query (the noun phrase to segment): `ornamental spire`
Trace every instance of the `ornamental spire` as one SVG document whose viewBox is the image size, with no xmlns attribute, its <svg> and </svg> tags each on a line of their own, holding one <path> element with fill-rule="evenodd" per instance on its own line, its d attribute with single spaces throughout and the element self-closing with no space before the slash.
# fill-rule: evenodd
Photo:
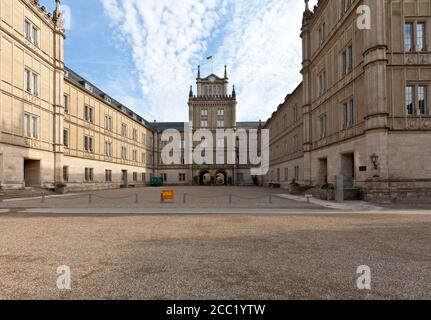
<svg viewBox="0 0 431 320">
<path fill-rule="evenodd" d="M 55 0 L 56 6 L 53 15 L 53 21 L 58 25 L 61 21 L 61 0 Z"/>
</svg>

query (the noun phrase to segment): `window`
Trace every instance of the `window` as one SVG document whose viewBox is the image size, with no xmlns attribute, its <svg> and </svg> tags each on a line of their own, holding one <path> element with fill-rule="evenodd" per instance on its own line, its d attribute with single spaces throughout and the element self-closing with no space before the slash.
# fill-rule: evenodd
<svg viewBox="0 0 431 320">
<path fill-rule="evenodd" d="M 217 114 L 219 116 L 224 116 L 225 112 L 224 109 L 218 109 Z"/>
<path fill-rule="evenodd" d="M 218 138 L 217 141 L 217 148 L 224 148 L 225 146 L 225 139 L 223 138 Z"/>
<path fill-rule="evenodd" d="M 112 117 L 111 117 L 107 115 L 105 115 L 105 129 L 108 131 L 112 132 L 113 130 L 113 121 Z"/>
<path fill-rule="evenodd" d="M 63 143 L 66 148 L 70 147 L 69 146 L 69 131 L 66 129 L 64 129 L 63 132 Z"/>
<path fill-rule="evenodd" d="M 425 30 L 426 24 L 423 22 L 418 22 L 416 26 L 416 34 L 417 44 L 416 42 L 417 47 L 417 51 L 425 51 L 427 50 L 426 45 L 426 28 Z"/>
<path fill-rule="evenodd" d="M 287 181 L 289 180 L 289 170 L 290 169 L 286 168 L 284 170 L 284 180 Z"/>
<path fill-rule="evenodd" d="M 84 120 L 88 122 L 93 123 L 94 121 L 94 111 L 92 107 L 86 106 L 84 108 Z"/>
<path fill-rule="evenodd" d="M 133 182 L 137 182 L 138 180 L 138 173 L 137 172 L 133 172 Z"/>
<path fill-rule="evenodd" d="M 342 53 L 342 65 L 343 75 L 347 75 L 349 73 L 353 70 L 353 48 L 354 47 L 350 46 Z"/>
<path fill-rule="evenodd" d="M 27 69 L 25 69 L 24 74 L 24 90 L 31 93 L 31 72 Z"/>
<path fill-rule="evenodd" d="M 24 136 L 28 138 L 38 139 L 38 126 L 39 118 L 35 116 L 31 116 L 27 114 L 24 114 Z"/>
<path fill-rule="evenodd" d="M 85 86 L 84 84 L 85 89 L 91 92 L 93 92 L 93 88 L 89 83 L 85 83 Z"/>
<path fill-rule="evenodd" d="M 112 99 L 108 96 L 105 96 L 104 99 L 108 104 L 111 104 L 112 103 Z"/>
<path fill-rule="evenodd" d="M 84 150 L 87 152 L 93 152 L 93 138 L 94 137 L 86 136 L 84 138 Z"/>
<path fill-rule="evenodd" d="M 24 27 L 24 35 L 26 40 L 31 41 L 31 25 L 29 21 L 27 20 L 25 20 Z"/>
<path fill-rule="evenodd" d="M 24 116 L 24 136 L 27 137 L 31 137 L 31 133 L 30 120 L 30 116 L 26 114 Z"/>
<path fill-rule="evenodd" d="M 208 109 L 201 109 L 201 116 L 205 116 L 203 117 L 208 116 Z"/>
<path fill-rule="evenodd" d="M 63 101 L 64 111 L 66 114 L 69 113 L 69 97 L 68 95 L 64 95 L 63 98 L 64 100 Z"/>
<path fill-rule="evenodd" d="M 105 156 L 110 157 L 112 157 L 112 142 L 108 141 L 105 141 Z"/>
<path fill-rule="evenodd" d="M 105 181 L 108 182 L 112 182 L 112 170 L 105 170 Z"/>
<path fill-rule="evenodd" d="M 133 150 L 132 153 L 132 161 L 137 161 L 137 150 Z"/>
<path fill-rule="evenodd" d="M 427 90 L 426 86 L 421 85 L 419 86 L 418 87 L 418 103 L 420 115 L 427 115 L 428 112 L 427 107 L 427 98 L 426 100 L 427 94 Z"/>
<path fill-rule="evenodd" d="M 325 93 L 326 89 L 326 72 L 324 71 L 320 73 L 319 78 L 319 96 L 321 96 Z"/>
<path fill-rule="evenodd" d="M 353 99 L 349 101 L 344 103 L 343 106 L 343 129 L 349 128 L 354 126 L 356 123 L 356 109 Z"/>
<path fill-rule="evenodd" d="M 404 28 L 404 46 L 406 52 L 413 52 L 415 51 L 420 52 L 427 51 L 427 40 L 426 23 L 421 21 L 413 21 L 405 23 Z"/>
<path fill-rule="evenodd" d="M 294 169 L 294 177 L 295 181 L 298 181 L 299 179 L 300 171 L 299 166 L 295 166 Z"/>
<path fill-rule="evenodd" d="M 186 180 L 186 174 L 184 173 L 180 173 L 179 176 L 179 181 L 181 182 L 185 182 Z"/>
<path fill-rule="evenodd" d="M 320 128 L 320 138 L 325 138 L 327 134 L 327 117 L 328 116 L 324 115 L 319 118 Z"/>
<path fill-rule="evenodd" d="M 122 136 L 127 138 L 128 134 L 128 130 L 127 125 L 123 123 L 121 129 L 121 134 Z"/>
<path fill-rule="evenodd" d="M 142 144 L 146 145 L 146 134 L 144 133 L 142 133 L 141 140 L 142 140 Z"/>
<path fill-rule="evenodd" d="M 39 40 L 38 36 L 39 32 L 38 30 L 34 25 L 32 28 L 32 39 L 33 45 L 34 43 L 37 47 L 39 44 Z"/>
<path fill-rule="evenodd" d="M 405 91 L 406 101 L 407 114 L 410 115 L 415 115 L 414 90 L 414 86 L 407 86 Z"/>
<path fill-rule="evenodd" d="M 142 173 L 142 181 L 145 182 L 146 182 L 146 173 Z"/>
<path fill-rule="evenodd" d="M 126 147 L 122 147 L 121 150 L 121 156 L 122 160 L 127 160 L 127 149 Z"/>
<path fill-rule="evenodd" d="M 38 75 L 34 73 L 32 73 L 32 91 L 33 95 L 38 96 Z"/>
<path fill-rule="evenodd" d="M 350 7 L 352 3 L 352 0 L 341 0 L 341 13 L 344 14 Z"/>
<path fill-rule="evenodd" d="M 208 126 L 208 121 L 201 121 L 201 127 L 203 128 L 207 128 Z"/>
<path fill-rule="evenodd" d="M 63 180 L 64 182 L 68 182 L 69 180 L 69 167 L 67 166 L 63 166 Z"/>
<path fill-rule="evenodd" d="M 406 23 L 404 29 L 404 41 L 405 51 L 408 52 L 412 52 L 413 50 L 414 43 L 413 28 L 413 23 Z"/>
<path fill-rule="evenodd" d="M 144 163 L 145 165 L 146 161 L 146 154 L 147 153 L 143 152 L 142 151 L 141 158 L 142 163 Z"/>
<path fill-rule="evenodd" d="M 134 141 L 138 141 L 138 133 L 137 129 L 133 129 L 132 136 L 132 137 Z"/>
<path fill-rule="evenodd" d="M 94 178 L 93 172 L 93 168 L 85 168 L 85 181 L 88 182 L 92 182 Z"/>
<path fill-rule="evenodd" d="M 160 175 L 162 176 L 161 177 L 163 182 L 167 182 L 168 178 L 167 179 L 167 175 L 168 174 L 164 173 Z"/>
<path fill-rule="evenodd" d="M 299 115 L 298 108 L 296 105 L 293 109 L 293 117 L 295 121 L 295 122 L 299 120 Z"/>
<path fill-rule="evenodd" d="M 325 23 L 322 23 L 322 24 L 319 29 L 319 46 L 320 46 L 324 43 L 326 36 L 326 27 Z"/>
<path fill-rule="evenodd" d="M 299 150 L 299 138 L 296 134 L 293 139 L 293 144 L 294 152 L 298 152 Z"/>
<path fill-rule="evenodd" d="M 223 120 L 219 121 L 217 121 L 217 127 L 222 128 L 225 126 L 225 125 Z"/>
</svg>

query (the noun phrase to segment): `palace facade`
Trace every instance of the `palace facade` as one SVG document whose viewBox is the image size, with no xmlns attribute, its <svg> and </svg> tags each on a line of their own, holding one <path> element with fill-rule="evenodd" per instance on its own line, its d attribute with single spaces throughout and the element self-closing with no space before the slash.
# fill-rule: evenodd
<svg viewBox="0 0 431 320">
<path fill-rule="evenodd" d="M 315 186 L 336 182 L 336 176 L 343 176 L 346 189 L 368 200 L 381 199 L 391 200 L 426 197 L 431 195 L 431 119 L 430 115 L 431 83 L 431 2 L 422 0 L 389 1 L 385 0 L 320 0 L 312 12 L 306 2 L 301 34 L 303 49 L 302 83 L 291 93 L 267 122 L 266 127 L 271 133 L 271 169 L 265 180 L 280 182 L 285 188 L 294 180 L 304 185 Z M 368 17 L 371 24 L 369 29 L 365 28 Z"/>
<path fill-rule="evenodd" d="M 74 190 L 124 187 L 147 184 L 153 176 L 162 177 L 166 184 L 249 184 L 257 182 L 249 175 L 248 166 L 215 164 L 192 165 L 180 164 L 167 166 L 162 163 L 160 155 L 165 142 L 161 141 L 161 134 L 164 129 L 177 129 L 184 134 L 184 123 L 150 123 L 122 104 L 64 65 L 64 48 L 65 34 L 61 20 L 61 2 L 56 0 L 56 10 L 51 14 L 35 0 L 1 0 L 0 11 L 0 184 L 4 189 L 41 188 L 54 188 L 59 185 Z M 229 95 L 227 69 L 223 78 L 213 75 L 203 78 L 199 73 L 197 79 L 197 93 L 190 92 L 189 102 L 190 122 L 194 131 L 205 127 L 213 132 L 217 129 L 259 128 L 260 123 L 236 123 L 236 94 L 234 88 Z M 220 148 L 228 148 L 219 141 L 213 141 Z"/>
</svg>

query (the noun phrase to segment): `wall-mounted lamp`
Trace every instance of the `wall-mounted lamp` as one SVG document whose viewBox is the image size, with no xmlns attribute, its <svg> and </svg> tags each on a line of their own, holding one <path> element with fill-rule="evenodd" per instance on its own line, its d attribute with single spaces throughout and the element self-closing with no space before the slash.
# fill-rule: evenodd
<svg viewBox="0 0 431 320">
<path fill-rule="evenodd" d="M 377 170 L 378 168 L 378 164 L 379 156 L 375 153 L 373 153 L 370 157 L 372 164 L 373 162 L 374 168 L 375 169 Z"/>
</svg>

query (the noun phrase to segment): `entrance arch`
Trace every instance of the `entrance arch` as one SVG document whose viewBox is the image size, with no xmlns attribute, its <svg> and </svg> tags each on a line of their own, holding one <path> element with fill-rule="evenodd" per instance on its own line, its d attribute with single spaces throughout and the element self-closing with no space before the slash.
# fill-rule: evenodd
<svg viewBox="0 0 431 320">
<path fill-rule="evenodd" d="M 200 172 L 199 177 L 199 184 L 202 185 L 207 185 L 211 184 L 211 174 L 207 171 L 204 170 Z"/>
<path fill-rule="evenodd" d="M 225 172 L 223 171 L 218 171 L 216 175 L 215 180 L 216 185 L 227 185 L 227 176 Z"/>
</svg>

